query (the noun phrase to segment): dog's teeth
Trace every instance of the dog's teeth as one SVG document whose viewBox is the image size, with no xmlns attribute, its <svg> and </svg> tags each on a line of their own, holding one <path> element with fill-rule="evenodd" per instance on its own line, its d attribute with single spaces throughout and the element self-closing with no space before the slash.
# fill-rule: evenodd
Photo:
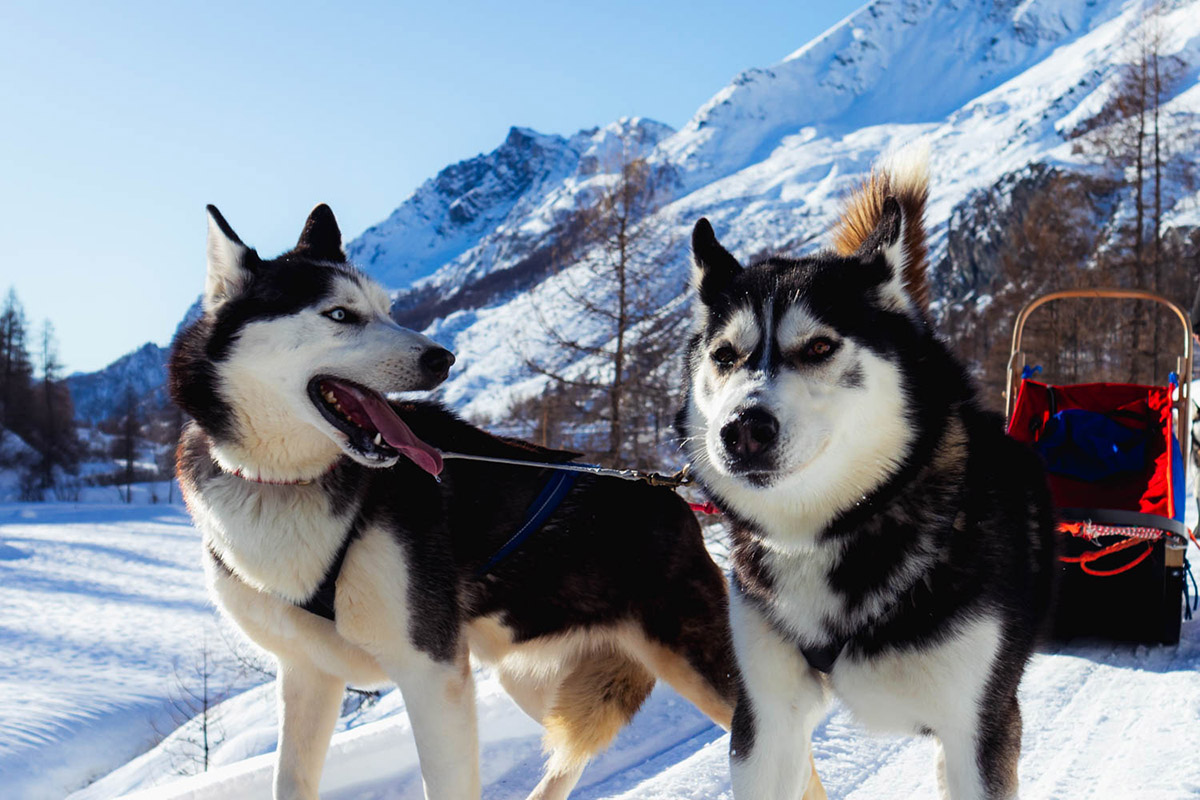
<svg viewBox="0 0 1200 800">
<path fill-rule="evenodd" d="M 382 435 L 381 433 L 377 433 L 374 438 L 374 444 L 378 446 L 378 445 L 382 445 L 383 441 Z"/>
</svg>

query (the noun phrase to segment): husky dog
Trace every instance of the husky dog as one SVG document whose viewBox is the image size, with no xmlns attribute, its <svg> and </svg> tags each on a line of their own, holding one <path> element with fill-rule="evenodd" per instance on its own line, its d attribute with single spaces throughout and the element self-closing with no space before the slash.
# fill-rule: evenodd
<svg viewBox="0 0 1200 800">
<path fill-rule="evenodd" d="M 867 725 L 939 738 L 939 780 L 943 794 L 955 800 L 1014 797 L 1022 726 L 1016 691 L 1051 599 L 1054 518 L 1040 463 L 1033 453 L 1005 436 L 999 418 L 980 409 L 968 376 L 933 330 L 927 304 L 923 218 L 928 178 L 922 159 L 877 172 L 852 196 L 836 230 L 836 251 L 798 259 L 769 258 L 744 269 L 718 242 L 707 220 L 697 222 L 693 236 L 698 327 L 686 353 L 690 388 L 677 422 L 699 480 L 728 517 L 733 539 L 732 633 L 742 678 L 731 738 L 733 792 L 739 800 L 795 800 L 808 780 L 810 740 L 831 688 Z"/>
<path fill-rule="evenodd" d="M 394 324 L 383 289 L 347 263 L 333 214 L 324 204 L 313 209 L 295 249 L 268 261 L 242 243 L 215 208 L 209 207 L 208 272 L 201 317 L 178 338 L 170 364 L 172 397 L 193 418 L 181 440 L 177 470 L 190 512 L 203 533 L 207 579 L 217 604 L 249 637 L 277 657 L 281 714 L 275 797 L 314 798 L 345 685 L 399 684 L 412 723 L 427 798 L 458 800 L 480 797 L 476 719 L 468 652 L 496 666 L 501 681 L 518 705 L 546 726 L 547 768 L 531 798 L 566 798 L 590 757 L 608 744 L 662 677 L 721 726 L 730 725 L 736 690 L 724 578 L 707 553 L 691 510 L 668 489 L 582 476 L 542 527 L 501 561 L 495 557 L 527 518 L 526 512 L 556 470 L 454 461 L 443 464 L 440 449 L 526 460 L 564 461 L 573 455 L 487 435 L 433 404 L 389 402 L 387 393 L 433 388 L 445 378 L 454 356 L 425 337 Z"/>
</svg>

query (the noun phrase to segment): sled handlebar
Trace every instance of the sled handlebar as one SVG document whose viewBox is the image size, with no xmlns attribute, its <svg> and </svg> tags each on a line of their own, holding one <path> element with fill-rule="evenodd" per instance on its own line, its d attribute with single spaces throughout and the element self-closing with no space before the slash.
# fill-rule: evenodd
<svg viewBox="0 0 1200 800">
<path fill-rule="evenodd" d="M 1016 391 L 1025 363 L 1021 346 L 1024 327 L 1031 314 L 1040 307 L 1055 301 L 1074 299 L 1107 299 L 1148 301 L 1164 306 L 1174 314 L 1183 328 L 1182 355 L 1177 357 L 1177 374 L 1179 378 L 1178 396 L 1174 403 L 1177 413 L 1178 431 L 1186 431 L 1190 435 L 1192 410 L 1191 395 L 1193 344 L 1193 331 L 1189 316 L 1180 306 L 1160 295 L 1143 290 L 1112 288 L 1092 288 L 1059 291 L 1043 295 L 1026 304 L 1018 314 L 1014 326 L 1007 370 L 1005 390 L 1005 420 L 1009 422 L 1013 409 Z M 1183 461 L 1184 479 L 1186 484 L 1190 458 L 1185 454 Z"/>
</svg>

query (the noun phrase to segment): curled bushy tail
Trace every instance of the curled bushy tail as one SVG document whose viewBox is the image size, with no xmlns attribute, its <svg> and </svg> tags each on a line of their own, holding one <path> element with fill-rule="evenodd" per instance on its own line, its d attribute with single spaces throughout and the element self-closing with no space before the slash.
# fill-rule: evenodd
<svg viewBox="0 0 1200 800">
<path fill-rule="evenodd" d="M 833 232 L 834 249 L 841 255 L 853 255 L 861 249 L 875 230 L 883 216 L 884 204 L 888 197 L 896 198 L 903 215 L 903 250 L 904 254 L 903 283 L 908 294 L 923 313 L 929 310 L 929 290 L 927 279 L 927 249 L 924 217 L 929 185 L 928 150 L 918 147 L 908 149 L 876 165 L 868 176 L 848 197 Z"/>
</svg>

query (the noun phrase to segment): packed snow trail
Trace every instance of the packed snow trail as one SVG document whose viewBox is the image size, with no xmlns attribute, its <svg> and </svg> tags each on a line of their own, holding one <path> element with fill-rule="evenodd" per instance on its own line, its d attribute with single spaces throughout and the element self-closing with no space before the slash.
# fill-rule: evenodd
<svg viewBox="0 0 1200 800">
<path fill-rule="evenodd" d="M 202 628 L 213 616 L 198 568 L 199 537 L 181 506 L 5 504 L 0 505 L 0 728 L 0 796 L 9 797 L 57 797 L 136 755 L 156 740 L 154 726 L 170 728 L 165 702 L 177 658 L 191 655 Z"/>
<path fill-rule="evenodd" d="M 119 797 L 225 799 L 268 796 L 275 741 L 275 694 L 269 682 L 240 692 L 252 679 L 234 672 L 213 680 L 238 692 L 216 708 L 212 769 L 204 775 L 182 778 L 176 774 L 178 741 L 189 735 L 187 726 L 151 750 L 155 722 L 163 730 L 175 684 L 172 665 L 191 663 L 214 616 L 205 596 L 198 554 L 199 538 L 178 506 L 0 505 L 0 733 L 0 795 L 8 799 L 59 798 L 112 769 L 109 774 L 71 796 L 77 800 Z M 1185 622 L 1179 647 L 1154 647 L 1075 642 L 1036 656 L 1021 688 L 1025 725 L 1021 766 L 1023 798 L 1170 800 L 1200 797 L 1200 759 L 1194 757 L 1200 730 L 1200 621 Z M 713 800 L 730 798 L 726 734 L 669 689 L 659 687 L 614 745 L 587 769 L 575 799 Z M 421 798 L 418 764 L 401 696 L 393 691 L 342 716 L 324 772 L 321 795 L 328 800 Z M 817 765 L 832 799 L 936 798 L 933 742 L 924 739 L 870 736 L 837 704 L 815 733 Z M 512 704 L 488 669 L 476 671 L 485 798 L 520 800 L 536 783 L 543 763 L 539 727 Z"/>
<path fill-rule="evenodd" d="M 1094 642 L 1074 644 L 1035 657 L 1021 690 L 1025 727 L 1021 771 L 1022 797 L 1073 800 L 1178 800 L 1200 797 L 1200 762 L 1194 757 L 1200 726 L 1200 624 L 1188 622 L 1179 647 L 1151 647 Z M 670 691 L 659 688 L 616 744 L 589 767 L 574 796 L 577 800 L 729 800 L 728 736 Z M 938 797 L 934 769 L 936 746 L 928 739 L 872 736 L 857 726 L 845 709 L 837 705 L 815 734 L 815 757 L 831 800 Z M 336 735 L 322 781 L 322 796 L 328 800 L 420 800 L 422 796 L 415 752 L 400 701 L 394 692 L 387 697 L 396 705 L 392 716 Z M 483 674 L 479 684 L 485 798 L 520 800 L 534 786 L 542 764 L 537 729 L 503 694 L 495 679 Z M 206 799 L 269 796 L 271 755 L 263 756 L 129 797 Z M 113 797 L 96 791 L 78 797 Z"/>
</svg>

